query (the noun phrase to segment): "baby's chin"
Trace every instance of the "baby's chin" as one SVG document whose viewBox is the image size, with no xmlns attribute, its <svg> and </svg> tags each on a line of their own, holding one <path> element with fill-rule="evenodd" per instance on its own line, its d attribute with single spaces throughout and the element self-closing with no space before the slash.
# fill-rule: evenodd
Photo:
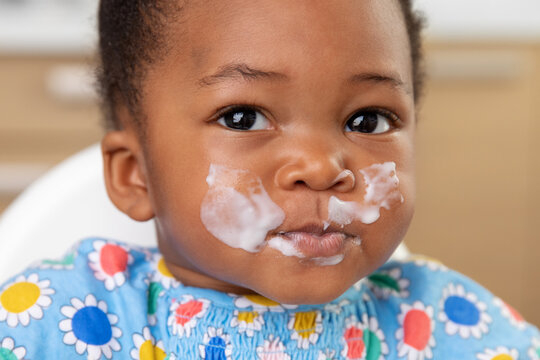
<svg viewBox="0 0 540 360">
<path fill-rule="evenodd" d="M 298 305 L 321 304 L 327 303 L 332 301 L 339 297 L 351 287 L 357 281 L 343 282 L 326 282 L 319 278 L 318 281 L 303 281 L 299 282 L 293 281 L 277 281 L 269 286 L 258 286 L 252 290 L 256 293 L 279 303 L 284 304 Z"/>
<path fill-rule="evenodd" d="M 341 291 L 324 292 L 313 289 L 309 292 L 305 292 L 291 291 L 285 292 L 281 291 L 277 293 L 266 294 L 260 294 L 266 297 L 281 304 L 300 305 L 323 304 L 328 303 L 336 299 L 343 294 L 347 290 Z"/>
<path fill-rule="evenodd" d="M 258 258 L 255 265 L 249 266 L 251 270 L 247 271 L 230 273 L 228 280 L 240 287 L 247 289 L 279 303 L 286 304 L 322 304 L 330 302 L 338 298 L 362 278 L 368 275 L 378 267 L 379 263 L 374 261 L 362 250 L 358 247 L 346 253 L 344 259 L 336 264 L 323 266 L 314 261 L 306 263 L 306 259 L 299 259 L 292 256 L 288 257 L 262 256 Z M 240 282 L 234 281 L 241 278 Z"/>
</svg>

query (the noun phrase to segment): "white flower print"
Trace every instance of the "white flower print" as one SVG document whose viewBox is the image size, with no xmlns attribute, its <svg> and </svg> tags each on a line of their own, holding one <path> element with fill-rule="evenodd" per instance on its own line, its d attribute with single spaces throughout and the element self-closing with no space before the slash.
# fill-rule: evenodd
<svg viewBox="0 0 540 360">
<path fill-rule="evenodd" d="M 15 341 L 10 337 L 6 337 L 0 340 L 0 359 L 13 360 L 24 360 L 24 356 L 26 355 L 26 349 L 22 346 L 15 347 Z"/>
<path fill-rule="evenodd" d="M 505 347 L 501 346 L 494 349 L 487 349 L 482 353 L 476 355 L 477 360 L 517 360 L 519 356 L 519 353 L 517 349 L 509 349 Z"/>
<path fill-rule="evenodd" d="M 387 270 L 381 270 L 369 275 L 367 284 L 377 298 L 383 299 L 387 299 L 391 296 L 394 296 L 402 298 L 407 298 L 409 294 L 408 288 L 410 281 L 402 276 L 402 271 L 399 267 Z"/>
<path fill-rule="evenodd" d="M 59 322 L 59 329 L 64 332 L 63 342 L 67 345 L 74 345 L 77 353 L 82 355 L 86 351 L 90 359 L 99 359 L 102 355 L 109 359 L 113 358 L 113 351 L 121 351 L 121 346 L 118 340 L 121 336 L 122 332 L 118 327 L 114 326 L 118 322 L 118 318 L 115 314 L 108 313 L 108 308 L 105 301 L 98 301 L 93 294 L 88 294 L 83 302 L 75 297 L 71 299 L 71 306 L 68 305 L 61 307 L 60 312 L 67 317 Z"/>
<path fill-rule="evenodd" d="M 198 298 L 197 299 L 190 295 L 183 295 L 181 300 L 173 301 L 170 310 L 171 314 L 168 319 L 168 325 L 172 327 L 172 333 L 180 337 L 191 337 L 191 331 L 196 325 L 199 319 L 202 318 L 210 304 L 209 300 Z"/>
<path fill-rule="evenodd" d="M 291 356 L 287 353 L 285 345 L 281 342 L 279 337 L 275 337 L 271 333 L 268 338 L 264 342 L 262 346 L 257 347 L 256 351 L 258 356 L 258 360 L 291 360 Z"/>
<path fill-rule="evenodd" d="M 443 290 L 443 296 L 440 302 L 440 311 L 438 317 L 440 321 L 445 323 L 445 330 L 448 335 L 452 335 L 457 334 L 465 340 L 471 336 L 479 339 L 488 332 L 488 325 L 492 320 L 487 311 L 487 305 L 479 300 L 476 294 L 470 292 L 466 292 L 462 285 L 455 285 L 451 283 Z"/>
<path fill-rule="evenodd" d="M 105 288 L 110 291 L 125 284 L 128 266 L 133 263 L 133 258 L 128 249 L 124 246 L 111 243 L 100 240 L 93 241 L 93 246 L 95 250 L 88 255 L 89 263 L 90 268 L 94 271 L 95 278 L 104 282 Z"/>
<path fill-rule="evenodd" d="M 244 311 L 234 310 L 234 315 L 229 326 L 233 327 L 237 327 L 239 333 L 245 333 L 249 337 L 253 337 L 255 331 L 260 331 L 264 324 L 264 320 L 262 315 L 255 311 Z"/>
<path fill-rule="evenodd" d="M 407 360 L 420 360 L 433 358 L 433 349 L 436 343 L 433 333 L 435 327 L 434 314 L 434 310 L 432 306 L 427 306 L 417 300 L 412 306 L 407 304 L 401 304 L 400 308 L 401 312 L 398 316 L 400 327 L 396 332 L 396 338 L 398 341 L 398 357 L 407 357 Z"/>
</svg>

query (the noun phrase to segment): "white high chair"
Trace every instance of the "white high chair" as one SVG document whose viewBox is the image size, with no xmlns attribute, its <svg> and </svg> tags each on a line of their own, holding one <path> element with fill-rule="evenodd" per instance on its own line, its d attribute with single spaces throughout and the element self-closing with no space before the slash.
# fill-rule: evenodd
<svg viewBox="0 0 540 360">
<path fill-rule="evenodd" d="M 96 144 L 74 155 L 52 169 L 29 187 L 8 207 L 0 218 L 0 283 L 4 282 L 8 277 L 21 271 L 39 259 L 59 259 L 76 241 L 89 237 L 102 237 L 144 246 L 156 246 L 156 237 L 153 220 L 143 223 L 134 221 L 116 209 L 107 196 L 103 178 L 103 168 L 100 147 Z M 408 251 L 402 243 L 393 255 L 392 259 L 401 259 L 408 256 Z"/>
<path fill-rule="evenodd" d="M 10 276 L 19 272 L 35 261 L 41 259 L 58 259 L 77 241 L 89 237 L 103 237 L 145 246 L 156 245 L 156 237 L 153 221 L 142 223 L 134 221 L 116 209 L 107 196 L 103 177 L 101 148 L 96 144 L 74 155 L 52 169 L 27 188 L 5 211 L 0 218 L 0 284 Z"/>
</svg>

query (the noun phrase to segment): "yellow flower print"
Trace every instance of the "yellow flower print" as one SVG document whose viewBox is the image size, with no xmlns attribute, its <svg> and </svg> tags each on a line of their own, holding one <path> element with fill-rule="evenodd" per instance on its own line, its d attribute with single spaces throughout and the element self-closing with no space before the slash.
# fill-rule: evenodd
<svg viewBox="0 0 540 360">
<path fill-rule="evenodd" d="M 482 353 L 476 355 L 477 360 L 517 360 L 519 357 L 519 353 L 517 349 L 509 349 L 505 347 L 501 346 L 494 349 L 487 349 Z"/>
<path fill-rule="evenodd" d="M 172 287 L 175 288 L 181 284 L 174 277 L 166 265 L 162 255 L 158 253 L 153 255 L 152 262 L 152 266 L 155 270 L 152 275 L 152 281 L 158 282 L 162 285 L 164 289 L 168 289 Z"/>
<path fill-rule="evenodd" d="M 131 350 L 130 354 L 133 359 L 142 360 L 172 360 L 176 358 L 173 354 L 167 355 L 164 349 L 163 341 L 159 340 L 156 344 L 153 336 L 152 336 L 148 327 L 144 327 L 142 334 L 137 333 L 132 336 L 133 342 L 136 347 Z"/>
<path fill-rule="evenodd" d="M 26 327 L 29 323 L 31 318 L 40 320 L 43 316 L 43 309 L 51 305 L 52 301 L 50 297 L 55 292 L 50 286 L 50 280 L 40 280 L 37 274 L 33 273 L 27 277 L 23 275 L 18 276 L 14 282 L 5 285 L 0 294 L 0 322 L 7 321 L 7 325 L 11 327 L 16 327 L 19 323 Z"/>
<path fill-rule="evenodd" d="M 307 312 L 299 312 L 292 314 L 288 324 L 288 328 L 293 331 L 291 338 L 293 340 L 297 340 L 297 344 L 298 348 L 308 349 L 310 344 L 315 344 L 323 330 L 321 313 L 317 311 L 309 311 Z"/>
<path fill-rule="evenodd" d="M 260 331 L 264 324 L 264 320 L 261 314 L 255 311 L 244 311 L 234 310 L 234 316 L 230 322 L 231 327 L 238 327 L 238 333 L 246 333 L 246 336 L 253 337 L 255 331 Z"/>
</svg>

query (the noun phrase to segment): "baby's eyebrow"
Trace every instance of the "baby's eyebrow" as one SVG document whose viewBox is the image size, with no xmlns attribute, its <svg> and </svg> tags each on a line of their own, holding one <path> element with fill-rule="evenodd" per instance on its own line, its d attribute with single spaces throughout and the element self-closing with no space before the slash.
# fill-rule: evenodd
<svg viewBox="0 0 540 360">
<path fill-rule="evenodd" d="M 349 79 L 349 82 L 355 84 L 359 84 L 367 82 L 377 83 L 382 84 L 386 84 L 403 91 L 408 94 L 412 93 L 412 90 L 403 82 L 398 74 L 391 74 L 387 75 L 380 73 L 373 73 L 369 72 L 367 73 L 361 73 L 352 75 Z"/>
<path fill-rule="evenodd" d="M 229 80 L 242 79 L 247 81 L 264 79 L 271 80 L 285 81 L 290 80 L 288 76 L 282 73 L 271 71 L 266 71 L 254 68 L 244 63 L 230 63 L 220 67 L 214 74 L 201 78 L 197 83 L 202 87 L 207 87 Z M 369 82 L 387 85 L 402 91 L 408 94 L 412 93 L 408 86 L 401 80 L 398 74 L 386 74 L 375 72 L 367 72 L 351 75 L 348 80 L 350 84 L 359 84 Z"/>
<path fill-rule="evenodd" d="M 265 71 L 253 68 L 244 63 L 231 63 L 220 67 L 216 73 L 202 78 L 197 83 L 202 87 L 210 86 L 230 79 L 236 79 L 241 78 L 248 81 L 253 80 L 265 79 L 272 80 L 288 80 L 288 76 L 281 73 L 270 71 Z"/>
</svg>

